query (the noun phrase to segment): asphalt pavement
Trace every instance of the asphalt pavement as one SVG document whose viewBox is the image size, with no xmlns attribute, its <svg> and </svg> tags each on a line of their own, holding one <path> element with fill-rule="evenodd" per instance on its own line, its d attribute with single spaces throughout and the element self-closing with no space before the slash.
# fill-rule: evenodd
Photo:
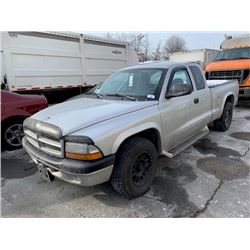
<svg viewBox="0 0 250 250">
<path fill-rule="evenodd" d="M 211 131 L 208 135 L 188 148 L 173 159 L 161 157 L 159 161 L 159 171 L 150 191 L 140 198 L 129 200 L 122 197 L 115 192 L 108 183 L 92 187 L 81 187 L 69 184 L 59 180 L 48 183 L 39 177 L 36 166 L 22 149 L 10 152 L 2 152 L 1 171 L 1 217 L 8 217 L 250 217 L 250 178 L 249 174 L 250 166 L 250 109 L 245 105 L 240 105 L 235 109 L 231 128 L 225 132 Z"/>
</svg>

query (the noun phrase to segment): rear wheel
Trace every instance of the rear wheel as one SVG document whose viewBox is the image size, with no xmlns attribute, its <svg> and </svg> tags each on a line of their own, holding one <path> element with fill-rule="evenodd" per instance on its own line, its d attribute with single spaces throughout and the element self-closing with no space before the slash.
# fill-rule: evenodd
<svg viewBox="0 0 250 250">
<path fill-rule="evenodd" d="M 3 123 L 2 132 L 2 148 L 8 150 L 13 150 L 18 149 L 22 147 L 22 137 L 24 136 L 23 129 L 23 120 L 21 119 L 17 119 L 15 120 L 9 121 L 4 124 Z"/>
<path fill-rule="evenodd" d="M 214 121 L 214 129 L 218 130 L 219 131 L 224 131 L 228 130 L 231 124 L 233 113 L 233 104 L 230 102 L 226 102 L 224 108 L 223 112 L 220 118 L 219 119 Z"/>
<path fill-rule="evenodd" d="M 156 149 L 153 143 L 145 138 L 136 137 L 128 140 L 120 149 L 117 155 L 114 169 L 110 180 L 113 187 L 117 192 L 128 198 L 132 198 L 140 196 L 147 192 L 150 188 L 156 174 L 158 157 Z"/>
</svg>

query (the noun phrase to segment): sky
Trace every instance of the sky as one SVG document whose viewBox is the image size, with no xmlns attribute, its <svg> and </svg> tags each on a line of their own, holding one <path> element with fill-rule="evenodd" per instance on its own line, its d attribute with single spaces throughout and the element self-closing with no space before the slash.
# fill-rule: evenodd
<svg viewBox="0 0 250 250">
<path fill-rule="evenodd" d="M 151 50 L 155 48 L 158 44 L 160 41 L 162 48 L 164 45 L 166 40 L 172 35 L 178 35 L 185 39 L 186 43 L 186 46 L 188 50 L 200 49 L 206 48 L 211 49 L 219 49 L 221 43 L 224 39 L 224 34 L 231 35 L 237 35 L 246 33 L 248 32 L 231 32 L 225 31 L 227 32 L 147 32 L 149 39 L 150 44 L 150 48 Z M 100 36 L 104 36 L 108 33 L 107 32 L 83 32 L 83 33 L 91 35 Z M 112 34 L 112 32 L 108 32 L 111 34 Z M 124 33 L 126 32 L 121 32 Z"/>
</svg>

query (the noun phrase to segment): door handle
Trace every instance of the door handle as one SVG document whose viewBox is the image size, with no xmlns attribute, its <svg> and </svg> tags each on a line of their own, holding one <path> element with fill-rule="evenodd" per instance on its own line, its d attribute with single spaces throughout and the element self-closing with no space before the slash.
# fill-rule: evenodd
<svg viewBox="0 0 250 250">
<path fill-rule="evenodd" d="M 199 102 L 199 98 L 195 98 L 194 100 L 194 104 L 198 104 Z"/>
</svg>

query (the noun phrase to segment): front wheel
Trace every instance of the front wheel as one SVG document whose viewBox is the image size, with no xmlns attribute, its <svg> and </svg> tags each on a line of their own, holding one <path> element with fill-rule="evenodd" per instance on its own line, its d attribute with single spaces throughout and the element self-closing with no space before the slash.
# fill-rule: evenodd
<svg viewBox="0 0 250 250">
<path fill-rule="evenodd" d="M 225 106 L 224 107 L 223 112 L 220 118 L 219 119 L 214 121 L 214 128 L 219 131 L 224 131 L 228 130 L 231 124 L 233 113 L 233 104 L 230 102 L 226 102 Z"/>
<path fill-rule="evenodd" d="M 150 188 L 156 174 L 158 157 L 156 149 L 153 143 L 145 138 L 135 137 L 130 139 L 123 145 L 122 145 L 117 154 L 114 169 L 110 181 L 114 189 L 119 193 L 128 198 L 132 198 L 140 196 L 147 192 Z"/>
<path fill-rule="evenodd" d="M 3 149 L 12 150 L 18 149 L 22 147 L 22 137 L 24 136 L 23 129 L 23 120 L 19 119 L 17 120 L 15 120 L 7 122 L 4 125 L 3 123 L 2 132 L 2 147 Z"/>
</svg>

